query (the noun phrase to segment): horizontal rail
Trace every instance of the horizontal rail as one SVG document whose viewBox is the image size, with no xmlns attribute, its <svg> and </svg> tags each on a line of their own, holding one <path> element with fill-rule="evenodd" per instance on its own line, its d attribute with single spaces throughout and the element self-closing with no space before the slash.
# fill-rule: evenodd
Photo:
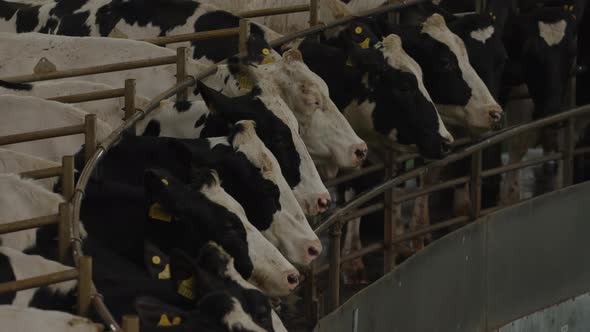
<svg viewBox="0 0 590 332">
<path fill-rule="evenodd" d="M 158 37 L 142 39 L 141 41 L 151 43 L 157 45 L 164 45 L 176 43 L 194 41 L 211 39 L 231 36 L 238 35 L 240 29 L 236 28 L 228 28 L 224 29 L 220 29 L 198 32 Z"/>
<path fill-rule="evenodd" d="M 24 75 L 20 76 L 6 77 L 0 79 L 8 82 L 17 83 L 23 83 L 49 80 L 67 78 L 120 71 L 171 64 L 176 63 L 176 56 L 165 56 L 167 57 L 162 57 L 138 60 L 89 67 L 70 69 L 48 73 Z"/>
<path fill-rule="evenodd" d="M 60 220 L 60 214 L 49 215 L 40 217 L 23 220 L 2 224 L 0 226 L 0 235 L 30 229 L 58 223 Z"/>
<path fill-rule="evenodd" d="M 343 221 L 346 221 L 365 216 L 370 214 L 381 210 L 385 208 L 383 203 L 377 203 L 372 205 L 371 205 L 355 211 L 353 213 L 349 214 L 342 218 Z"/>
<path fill-rule="evenodd" d="M 333 187 L 356 178 L 364 176 L 384 169 L 384 164 L 380 163 L 381 164 L 372 165 L 361 169 L 357 171 L 346 174 L 336 178 L 325 181 L 324 184 L 327 187 Z"/>
<path fill-rule="evenodd" d="M 46 100 L 56 101 L 63 103 L 78 103 L 99 100 L 115 98 L 122 97 L 125 95 L 125 88 L 119 88 L 117 89 L 111 89 L 107 90 L 84 93 L 65 96 L 54 97 L 50 98 L 46 98 Z"/>
<path fill-rule="evenodd" d="M 399 204 L 409 200 L 435 192 L 441 190 L 453 187 L 457 185 L 465 184 L 469 182 L 471 178 L 468 176 L 463 177 L 451 180 L 438 184 L 430 186 L 427 188 L 419 190 L 403 195 L 395 197 L 394 202 L 397 204 Z"/>
<path fill-rule="evenodd" d="M 583 147 L 585 148 L 581 148 L 574 150 L 574 155 L 581 155 L 590 153 L 590 147 Z"/>
<path fill-rule="evenodd" d="M 310 10 L 310 5 L 305 4 L 303 5 L 298 5 L 282 7 L 262 9 L 253 10 L 242 12 L 237 15 L 243 18 L 252 18 L 264 16 L 269 16 L 294 13 L 302 12 L 306 12 Z"/>
<path fill-rule="evenodd" d="M 54 177 L 63 175 L 62 174 L 62 166 L 58 166 L 60 167 L 54 167 L 35 170 L 20 173 L 18 174 L 22 177 L 38 180 L 36 179 L 41 179 Z"/>
<path fill-rule="evenodd" d="M 383 249 L 384 247 L 383 243 L 377 242 L 379 243 L 374 243 L 364 247 L 359 250 L 344 256 L 343 255 L 341 259 L 341 263 L 343 263 L 372 253 L 377 252 Z M 315 269 L 314 274 L 317 275 L 326 271 L 330 268 L 330 264 L 325 264 Z"/>
<path fill-rule="evenodd" d="M 78 270 L 74 269 L 70 269 L 63 271 L 49 274 L 31 278 L 14 281 L 9 282 L 0 284 L 0 294 L 11 292 L 15 292 L 28 289 L 34 288 L 41 287 L 53 284 L 77 279 L 79 275 Z"/>
<path fill-rule="evenodd" d="M 470 220 L 468 216 L 460 216 L 453 218 L 446 221 L 434 224 L 427 227 L 422 228 L 409 232 L 407 232 L 400 236 L 393 239 L 392 244 L 398 244 L 405 241 L 410 240 L 415 238 L 438 230 L 443 229 L 457 225 L 466 223 Z"/>
<path fill-rule="evenodd" d="M 527 131 L 534 130 L 575 117 L 590 113 L 590 105 L 586 105 L 578 108 L 541 119 L 516 127 L 508 129 L 452 154 L 443 159 L 432 162 L 424 166 L 405 173 L 382 183 L 374 188 L 363 193 L 357 196 L 354 200 L 349 202 L 342 207 L 337 209 L 319 226 L 314 230 L 318 234 L 326 230 L 342 216 L 349 213 L 354 209 L 367 202 L 373 198 L 397 185 L 424 174 L 430 169 L 434 169 L 465 158 L 470 156 L 475 152 L 479 151 L 513 137 Z"/>
<path fill-rule="evenodd" d="M 488 170 L 482 172 L 482 176 L 483 178 L 492 176 L 500 174 L 507 172 L 524 168 L 532 166 L 550 161 L 562 159 L 564 155 L 561 153 L 552 153 L 552 154 L 542 157 L 522 162 L 514 163 L 499 167 Z"/>
<path fill-rule="evenodd" d="M 17 134 L 0 137 L 0 146 L 5 145 L 39 140 L 77 134 L 83 134 L 85 131 L 85 125 L 84 124 L 80 125 L 70 126 L 25 133 Z"/>
</svg>

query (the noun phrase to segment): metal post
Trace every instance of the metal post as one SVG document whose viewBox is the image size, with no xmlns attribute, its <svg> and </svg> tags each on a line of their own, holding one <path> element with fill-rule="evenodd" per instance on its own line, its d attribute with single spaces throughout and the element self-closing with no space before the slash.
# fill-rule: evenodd
<svg viewBox="0 0 590 332">
<path fill-rule="evenodd" d="M 309 22 L 309 26 L 312 27 L 318 24 L 319 22 L 319 0 L 310 0 L 310 6 L 309 13 L 310 17 Z"/>
<path fill-rule="evenodd" d="M 471 173 L 469 186 L 470 192 L 470 219 L 473 220 L 477 219 L 479 217 L 481 210 L 481 201 L 482 171 L 482 158 L 483 150 L 478 150 L 472 154 L 471 159 Z"/>
<path fill-rule="evenodd" d="M 59 206 L 59 213 L 58 236 L 58 258 L 60 262 L 65 263 L 69 249 L 70 239 L 70 232 L 72 213 L 72 207 L 70 203 L 61 203 Z"/>
<path fill-rule="evenodd" d="M 318 303 L 317 294 L 317 285 L 314 266 L 313 263 L 307 271 L 306 287 L 305 298 L 305 306 L 307 319 L 314 325 L 316 324 L 319 319 Z"/>
<path fill-rule="evenodd" d="M 96 129 L 97 131 L 97 119 L 96 114 L 89 114 L 85 116 L 85 161 L 87 162 L 94 154 L 96 150 L 97 144 Z"/>
<path fill-rule="evenodd" d="M 384 192 L 384 259 L 383 266 L 384 274 L 392 271 L 395 266 L 395 262 L 397 255 L 397 251 L 393 241 L 395 237 L 398 222 L 397 217 L 397 207 L 394 198 L 395 187 Z M 388 180 L 394 177 L 397 171 L 396 168 L 394 154 L 392 150 L 388 150 L 385 154 L 385 180 Z"/>
<path fill-rule="evenodd" d="M 89 310 L 91 302 L 92 273 L 92 258 L 87 256 L 81 256 L 78 261 L 79 276 L 78 283 L 78 314 L 82 316 L 86 316 Z"/>
<path fill-rule="evenodd" d="M 246 19 L 240 19 L 239 24 L 239 53 L 243 55 L 247 55 L 247 43 L 249 32 L 249 27 L 248 20 Z"/>
<path fill-rule="evenodd" d="M 62 195 L 65 201 L 70 201 L 73 195 L 74 189 L 74 156 L 63 156 L 62 159 Z"/>
<path fill-rule="evenodd" d="M 135 107 L 136 87 L 136 83 L 135 79 L 126 79 L 125 82 L 125 95 L 124 100 L 125 104 L 124 109 L 124 116 L 123 120 L 125 121 L 132 116 L 135 112 L 136 106 Z"/>
<path fill-rule="evenodd" d="M 335 310 L 340 304 L 340 282 L 341 248 L 342 223 L 338 221 L 331 227 L 329 232 L 330 238 L 330 253 L 329 286 L 330 298 L 329 311 Z"/>
<path fill-rule="evenodd" d="M 124 315 L 122 319 L 122 327 L 124 332 L 139 332 L 139 320 L 138 316 L 132 315 Z"/>
<path fill-rule="evenodd" d="M 400 20 L 400 15 L 399 11 L 390 11 L 388 14 L 388 18 L 390 23 L 395 24 L 399 24 Z M 399 3 L 401 1 L 399 0 L 388 0 L 388 3 L 391 4 Z"/>
<path fill-rule="evenodd" d="M 565 138 L 563 156 L 563 187 L 569 186 L 573 184 L 574 155 L 575 141 L 575 137 L 574 118 L 570 118 L 566 120 L 565 133 Z"/>
<path fill-rule="evenodd" d="M 187 54 L 187 47 L 178 47 L 177 50 L 176 76 L 176 83 L 179 84 L 187 78 L 186 64 Z M 178 101 L 186 101 L 188 97 L 188 88 L 184 88 L 177 92 L 176 99 Z"/>
</svg>

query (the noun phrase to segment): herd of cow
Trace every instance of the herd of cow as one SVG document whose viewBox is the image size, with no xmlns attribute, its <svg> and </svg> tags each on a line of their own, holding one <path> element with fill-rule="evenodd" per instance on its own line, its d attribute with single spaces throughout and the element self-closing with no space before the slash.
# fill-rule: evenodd
<svg viewBox="0 0 590 332">
<path fill-rule="evenodd" d="M 514 6 L 512 0 L 488 0 L 487 11 L 458 17 L 443 8 L 448 0 L 403 9 L 400 22 L 393 24 L 386 15 L 358 18 L 350 24 L 326 30 L 317 38 L 300 39 L 273 49 L 267 42 L 306 27 L 308 15 L 301 13 L 255 19 L 250 25 L 246 59 L 230 58 L 216 73 L 198 82 L 186 101 L 164 101 L 122 137 L 92 172 L 80 213 L 83 252 L 93 257 L 93 281 L 115 317 L 137 312 L 143 330 L 206 331 L 285 331 L 270 299 L 289 295 L 300 283 L 299 270 L 319 257 L 323 246 L 306 219 L 329 210 L 332 199 L 321 179 L 334 178 L 341 169 L 355 169 L 367 161 L 368 145 L 377 155 L 391 146 L 400 151 L 418 150 L 424 159 L 438 159 L 450 152 L 455 135 L 477 136 L 499 127 L 510 104 L 510 89 L 525 85 L 532 99 L 532 119 L 560 112 L 575 56 L 577 28 L 584 10 L 585 0 L 566 1 L 557 7 L 535 7 L 526 11 Z M 0 78 L 32 73 L 41 61 L 57 70 L 172 55 L 174 50 L 135 40 L 238 26 L 240 10 L 296 4 L 285 0 L 0 0 Z M 113 99 L 69 105 L 43 99 L 114 88 L 130 77 L 137 80 L 136 104 L 141 109 L 150 99 L 175 84 L 175 66 L 166 65 L 43 83 L 23 84 L 0 81 L 0 136 L 79 124 L 87 113 L 98 114 L 97 135 L 99 143 L 123 123 L 122 100 Z M 57 213 L 60 201 L 58 180 L 32 181 L 14 173 L 56 166 L 64 155 L 76 155 L 76 170 L 84 167 L 82 135 L 9 145 L 0 149 L 0 223 Z M 56 228 L 49 226 L 0 236 L 0 283 L 69 269 L 56 261 Z M 0 294 L 0 323 L 3 327 L 22 326 L 24 316 L 10 312 L 25 310 L 29 321 L 77 320 L 57 311 L 74 312 L 77 283 L 72 281 L 31 290 Z M 238 52 L 238 36 L 184 43 L 191 49 L 186 71 L 194 76 L 211 65 Z M 320 0 L 320 17 L 325 23 L 387 2 L 354 0 L 347 4 L 337 0 Z M 499 184 L 494 182 L 483 197 L 497 202 Z M 483 161 L 491 165 L 501 162 L 499 151 L 491 151 Z M 66 328 L 91 329 L 84 320 Z M 358 232 L 358 223 L 350 223 L 348 233 Z M 464 200 L 457 189 L 455 206 Z"/>
</svg>

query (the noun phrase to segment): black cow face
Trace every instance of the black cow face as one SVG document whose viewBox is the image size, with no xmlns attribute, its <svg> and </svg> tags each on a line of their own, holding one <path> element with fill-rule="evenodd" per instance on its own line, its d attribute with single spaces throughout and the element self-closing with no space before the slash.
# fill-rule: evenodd
<svg viewBox="0 0 590 332">
<path fill-rule="evenodd" d="M 191 254 L 196 256 L 201 244 L 213 238 L 235 258 L 236 269 L 244 278 L 248 279 L 252 275 L 253 265 L 248 253 L 248 245 L 245 228 L 237 216 L 229 212 L 226 208 L 206 199 L 201 191 L 204 186 L 213 186 L 219 180 L 209 169 L 197 169 L 193 171 L 191 185 L 184 184 L 163 169 L 150 169 L 145 173 L 144 183 L 149 201 L 149 221 L 147 227 L 152 229 L 152 234 L 171 234 L 164 239 L 168 242 L 166 248 L 174 247 L 184 242 L 184 248 L 191 248 Z"/>
<path fill-rule="evenodd" d="M 374 31 L 377 28 L 372 19 L 360 18 L 353 21 L 344 28 L 336 37 L 321 41 L 331 46 L 348 49 L 353 45 L 357 45 L 363 49 L 367 49 L 373 46 L 380 41 L 379 34 Z"/>
<path fill-rule="evenodd" d="M 575 20 L 573 11 L 561 9 L 540 9 L 519 17 L 516 23 L 516 30 L 507 31 L 507 37 L 510 43 L 511 59 L 516 61 L 521 68 L 524 80 L 527 85 L 531 96 L 535 104 L 535 118 L 551 115 L 561 111 L 564 98 L 574 59 L 577 53 Z"/>
<path fill-rule="evenodd" d="M 256 85 L 247 95 L 236 97 L 228 97 L 208 87 L 204 83 L 198 82 L 198 89 L 207 105 L 213 114 L 209 116 L 201 133 L 202 137 L 212 137 L 226 135 L 228 126 L 241 120 L 254 120 L 256 124 L 256 133 L 266 146 L 273 154 L 279 163 L 283 175 L 291 188 L 295 187 L 301 180 L 300 168 L 301 160 L 294 143 L 290 128 L 270 110 L 266 106 L 259 98 L 261 91 Z"/>
</svg>

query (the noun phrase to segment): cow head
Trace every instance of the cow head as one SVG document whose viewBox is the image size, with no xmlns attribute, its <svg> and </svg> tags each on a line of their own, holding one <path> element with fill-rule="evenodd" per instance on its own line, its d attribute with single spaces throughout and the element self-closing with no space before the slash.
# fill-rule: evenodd
<svg viewBox="0 0 590 332">
<path fill-rule="evenodd" d="M 322 182 L 304 143 L 299 134 L 299 126 L 291 111 L 272 84 L 261 82 L 252 88 L 247 94 L 236 97 L 228 97 L 214 90 L 199 82 L 198 88 L 206 103 L 213 112 L 213 116 L 208 119 L 205 125 L 204 136 L 216 136 L 222 134 L 226 124 L 248 119 L 256 121 L 256 133 L 268 149 L 272 152 L 280 166 L 283 175 L 292 189 L 300 205 L 307 215 L 315 215 L 324 211 L 329 207 L 330 197 Z"/>
<path fill-rule="evenodd" d="M 577 52 L 576 31 L 577 27 L 576 8 L 572 5 L 566 5 L 565 7 L 540 9 L 516 17 L 512 25 L 506 28 L 514 28 L 506 31 L 506 41 L 511 61 L 518 67 L 523 80 L 527 87 L 535 105 L 535 117 L 541 117 L 554 114 L 562 110 L 562 105 L 572 68 L 573 62 Z"/>
<path fill-rule="evenodd" d="M 272 296 L 288 294 L 298 283 L 299 273 L 280 253 L 247 219 L 241 206 L 220 187 L 219 180 L 215 172 L 201 169 L 194 170 L 190 187 L 185 185 L 165 171 L 152 169 L 146 172 L 144 181 L 150 202 L 150 219 L 170 222 L 182 231 L 179 235 L 179 240 L 194 241 L 198 239 L 212 239 L 218 242 L 235 260 L 236 270 L 244 277 Z"/>
<path fill-rule="evenodd" d="M 435 14 L 427 18 L 418 31 L 411 29 L 393 29 L 402 33 L 405 49 L 422 67 L 425 85 L 441 113 L 445 123 L 466 126 L 473 131 L 477 132 L 490 129 L 501 119 L 502 110 L 471 65 L 465 45 L 459 36 L 450 31 L 441 15 Z"/>
</svg>

